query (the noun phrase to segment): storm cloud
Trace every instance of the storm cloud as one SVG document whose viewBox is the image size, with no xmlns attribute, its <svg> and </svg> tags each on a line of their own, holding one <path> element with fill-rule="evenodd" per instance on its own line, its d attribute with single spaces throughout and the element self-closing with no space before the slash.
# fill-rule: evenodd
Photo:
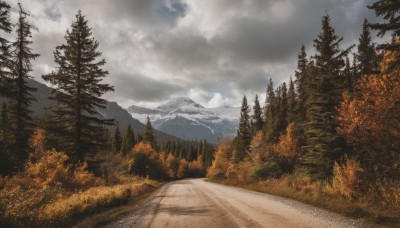
<svg viewBox="0 0 400 228">
<path fill-rule="evenodd" d="M 64 43 L 64 36 L 74 20 L 79 9 L 86 16 L 95 38 L 100 44 L 99 48 L 107 62 L 105 67 L 110 73 L 105 81 L 115 87 L 115 92 L 106 94 L 105 98 L 118 102 L 124 106 L 135 104 L 147 106 L 155 106 L 172 97 L 179 96 L 188 96 L 204 106 L 212 107 L 220 105 L 240 105 L 242 95 L 253 96 L 257 93 L 263 97 L 268 79 L 272 78 L 276 85 L 289 79 L 294 74 L 297 53 L 303 43 L 309 55 L 313 55 L 313 42 L 321 28 L 321 17 L 328 13 L 337 34 L 345 38 L 341 45 L 343 49 L 357 42 L 364 18 L 374 21 L 379 20 L 366 8 L 373 0 L 237 0 L 90 0 L 20 0 L 21 4 L 31 13 L 30 21 L 40 30 L 33 34 L 33 50 L 42 56 L 34 62 L 34 79 L 43 82 L 40 76 L 54 70 L 53 53 L 56 46 Z M 9 0 L 5 0 L 15 8 L 11 19 L 16 20 L 16 2 Z"/>
</svg>

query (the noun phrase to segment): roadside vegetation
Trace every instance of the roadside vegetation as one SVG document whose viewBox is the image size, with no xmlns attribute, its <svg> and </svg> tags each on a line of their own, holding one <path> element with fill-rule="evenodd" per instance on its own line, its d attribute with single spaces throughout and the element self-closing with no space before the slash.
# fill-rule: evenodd
<svg viewBox="0 0 400 228">
<path fill-rule="evenodd" d="M 0 121 L 0 227 L 60 227 L 71 226 L 90 215 L 102 212 L 121 205 L 127 205 L 156 189 L 166 180 L 204 176 L 213 158 L 214 147 L 205 141 L 163 140 L 155 138 L 149 117 L 144 132 L 140 132 L 130 126 L 123 126 L 124 134 L 121 134 L 118 120 L 104 119 L 98 111 L 105 107 L 107 101 L 102 98 L 103 94 L 114 91 L 113 86 L 102 83 L 108 72 L 103 69 L 106 61 L 101 58 L 102 53 L 98 51 L 99 44 L 95 39 L 84 15 L 80 10 L 65 36 L 65 43 L 57 46 L 54 52 L 55 69 L 50 73 L 41 77 L 53 87 L 48 99 L 54 101 L 53 106 L 48 108 L 43 116 L 32 116 L 31 104 L 35 99 L 32 94 L 36 89 L 28 86 L 28 79 L 32 78 L 33 62 L 39 55 L 32 51 L 32 31 L 36 29 L 29 21 L 30 15 L 18 2 L 17 7 L 19 20 L 11 21 L 10 13 L 12 8 L 7 2 L 0 0 L 0 93 L 1 102 Z"/>
<path fill-rule="evenodd" d="M 209 180 L 292 198 L 356 217 L 364 217 L 381 223 L 400 224 L 400 121 L 399 117 L 400 105 L 400 70 L 399 59 L 400 53 L 399 22 L 391 16 L 398 15 L 400 7 L 392 1 L 378 1 L 368 7 L 384 18 L 382 24 L 371 24 L 365 19 L 356 54 L 354 52 L 351 65 L 349 56 L 353 46 L 341 50 L 340 44 L 343 39 L 337 36 L 331 24 L 329 15 L 322 17 L 322 30 L 314 41 L 315 55 L 308 59 L 304 46 L 300 49 L 298 57 L 298 67 L 295 73 L 295 79 L 274 88 L 272 80 L 268 83 L 265 106 L 261 108 L 256 95 L 253 109 L 253 116 L 249 116 L 249 108 L 246 97 L 243 98 L 239 128 L 235 140 L 221 140 L 216 151 L 215 159 L 207 174 Z M 386 32 L 393 35 L 392 40 L 379 45 L 372 44 L 370 28 L 377 30 L 382 37 Z"/>
</svg>

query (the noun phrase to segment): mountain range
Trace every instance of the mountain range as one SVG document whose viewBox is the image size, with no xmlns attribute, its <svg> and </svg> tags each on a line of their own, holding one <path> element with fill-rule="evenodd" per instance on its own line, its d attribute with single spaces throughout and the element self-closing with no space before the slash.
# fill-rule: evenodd
<svg viewBox="0 0 400 228">
<path fill-rule="evenodd" d="M 190 140 L 195 139 L 200 140 L 205 139 L 209 142 L 216 143 L 218 138 L 225 137 L 235 137 L 239 120 L 240 108 L 236 107 L 225 106 L 214 108 L 206 108 L 197 103 L 189 98 L 183 97 L 177 97 L 171 99 L 164 104 L 154 108 L 147 108 L 133 105 L 127 108 L 132 117 L 144 123 L 146 122 L 147 116 L 149 116 L 154 128 L 164 132 L 178 137 L 184 139 Z"/>
<path fill-rule="evenodd" d="M 123 135 L 128 125 L 131 124 L 133 130 L 137 133 L 143 133 L 145 126 L 141 122 L 134 118 L 124 109 L 115 102 L 108 101 L 104 109 L 98 109 L 99 117 L 106 119 L 114 119 L 118 121 L 120 126 L 121 134 Z M 51 88 L 41 83 L 34 80 L 28 79 L 28 86 L 38 89 L 34 92 L 32 94 L 36 100 L 31 103 L 31 109 L 35 117 L 45 114 L 47 108 L 52 107 L 53 101 L 48 98 Z M 178 140 L 180 139 L 172 135 L 167 134 L 163 132 L 155 130 L 155 135 L 158 143 L 163 143 L 167 140 Z M 0 96 L 0 105 L 7 100 Z M 107 127 L 112 131 L 114 130 L 114 126 Z"/>
<path fill-rule="evenodd" d="M 206 108 L 190 99 L 183 97 L 171 98 L 167 103 L 154 108 L 147 108 L 133 105 L 126 109 L 119 106 L 116 102 L 108 101 L 104 109 L 98 109 L 99 117 L 107 119 L 113 119 L 118 120 L 122 135 L 129 123 L 137 134 L 144 131 L 147 116 L 149 116 L 153 125 L 156 130 L 155 133 L 156 137 L 160 143 L 170 140 L 184 139 L 187 140 L 206 140 L 211 143 L 216 143 L 218 138 L 225 137 L 235 137 L 239 119 L 240 108 L 236 107 L 224 106 L 216 108 Z M 53 101 L 48 98 L 51 88 L 46 85 L 34 80 L 28 80 L 29 87 L 37 88 L 37 91 L 32 93 L 36 100 L 32 102 L 31 108 L 34 116 L 42 116 L 46 111 L 46 109 L 52 106 Z M 0 104 L 4 102 L 4 98 L 0 97 Z M 113 131 L 114 125 L 108 128 Z"/>
</svg>

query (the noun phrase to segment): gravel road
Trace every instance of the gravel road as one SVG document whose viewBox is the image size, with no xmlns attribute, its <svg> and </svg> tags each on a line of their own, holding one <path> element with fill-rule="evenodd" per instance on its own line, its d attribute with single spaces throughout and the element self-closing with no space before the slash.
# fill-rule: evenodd
<svg viewBox="0 0 400 228">
<path fill-rule="evenodd" d="M 146 203 L 138 207 L 133 211 L 107 226 L 112 228 L 121 227 L 186 227 L 190 228 L 199 227 L 213 228 L 216 227 L 220 228 L 227 227 L 231 228 L 240 227 L 314 227 L 322 228 L 331 227 L 367 227 L 361 221 L 349 219 L 337 214 L 333 213 L 288 199 L 275 196 L 207 182 L 201 179 L 191 179 L 171 182 L 165 185 Z"/>
</svg>

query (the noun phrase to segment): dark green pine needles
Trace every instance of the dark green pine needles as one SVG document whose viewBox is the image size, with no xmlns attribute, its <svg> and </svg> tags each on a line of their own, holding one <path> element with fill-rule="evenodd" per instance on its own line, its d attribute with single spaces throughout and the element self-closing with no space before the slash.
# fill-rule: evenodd
<svg viewBox="0 0 400 228">
<path fill-rule="evenodd" d="M 99 148 L 103 125 L 109 125 L 113 124 L 113 120 L 106 120 L 99 117 L 97 108 L 105 108 L 106 101 L 100 97 L 106 92 L 113 91 L 113 87 L 100 82 L 109 73 L 102 69 L 105 63 L 104 59 L 97 60 L 102 55 L 98 50 L 99 43 L 93 38 L 91 30 L 88 26 L 84 16 L 79 11 L 71 27 L 67 32 L 65 36 L 66 43 L 56 47 L 54 54 L 54 60 L 58 68 L 50 74 L 42 76 L 44 80 L 55 85 L 56 90 L 53 90 L 50 98 L 55 100 L 55 105 L 52 109 L 53 117 L 53 131 L 60 134 L 60 144 L 61 148 L 69 153 L 71 162 L 82 161 L 86 152 L 87 153 L 95 151 Z"/>
<path fill-rule="evenodd" d="M 341 137 L 336 133 L 337 124 L 334 117 L 337 116 L 337 108 L 341 100 L 342 92 L 347 88 L 347 81 L 343 76 L 342 69 L 345 65 L 344 57 L 348 54 L 350 48 L 344 51 L 339 48 L 339 43 L 343 40 L 336 35 L 334 30 L 330 24 L 330 18 L 328 15 L 323 17 L 322 22 L 322 31 L 314 41 L 314 45 L 317 52 L 314 57 L 316 64 L 316 72 L 309 81 L 309 96 L 307 102 L 308 107 L 306 129 L 305 134 L 306 138 L 305 155 L 302 160 L 302 165 L 307 175 L 314 179 L 323 179 L 328 178 L 331 174 L 334 161 L 340 158 L 344 152 L 344 143 Z"/>
</svg>

